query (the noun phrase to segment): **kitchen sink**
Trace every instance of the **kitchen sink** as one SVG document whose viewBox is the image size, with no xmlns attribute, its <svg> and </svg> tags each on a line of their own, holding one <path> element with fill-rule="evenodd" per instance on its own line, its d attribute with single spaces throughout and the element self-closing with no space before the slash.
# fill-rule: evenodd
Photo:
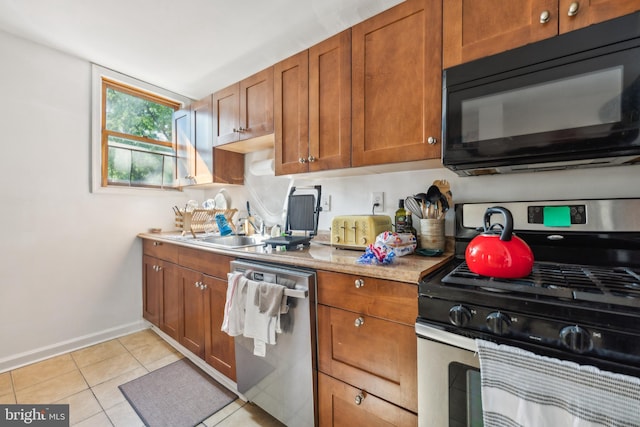
<svg viewBox="0 0 640 427">
<path fill-rule="evenodd" d="M 225 248 L 241 248 L 257 246 L 262 246 L 264 241 L 264 237 L 256 235 L 252 236 L 232 235 L 224 236 L 216 235 L 198 236 L 194 238 L 190 235 L 186 235 L 182 236 L 172 236 L 171 239 L 198 245 Z"/>
</svg>

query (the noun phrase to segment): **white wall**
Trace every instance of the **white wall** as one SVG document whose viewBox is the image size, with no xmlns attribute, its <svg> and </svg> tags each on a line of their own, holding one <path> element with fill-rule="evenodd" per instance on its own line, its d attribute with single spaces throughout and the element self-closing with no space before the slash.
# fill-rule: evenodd
<svg viewBox="0 0 640 427">
<path fill-rule="evenodd" d="M 0 32 L 0 122 L 2 149 L 0 156 L 0 223 L 2 227 L 0 248 L 0 372 L 16 365 L 141 327 L 141 243 L 136 234 L 151 227 L 172 228 L 172 204 L 183 204 L 190 198 L 202 198 L 203 191 L 162 193 L 157 191 L 145 191 L 130 195 L 90 194 L 90 167 L 91 67 L 89 63 Z"/>
</svg>

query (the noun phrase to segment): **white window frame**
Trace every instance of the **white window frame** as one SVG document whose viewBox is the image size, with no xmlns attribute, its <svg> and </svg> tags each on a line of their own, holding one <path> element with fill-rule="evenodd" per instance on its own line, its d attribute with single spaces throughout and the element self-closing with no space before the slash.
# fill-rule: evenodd
<svg viewBox="0 0 640 427">
<path fill-rule="evenodd" d="M 141 191 L 162 192 L 166 192 L 166 189 L 139 187 L 113 186 L 102 186 L 102 133 L 101 129 L 102 89 L 102 78 L 104 77 L 169 99 L 176 102 L 180 103 L 183 107 L 190 104 L 193 100 L 139 80 L 96 64 L 92 64 L 92 99 L 91 106 L 92 110 L 91 163 L 91 192 L 96 194 L 105 193 L 112 194 L 116 193 L 123 194 L 140 194 Z"/>
</svg>

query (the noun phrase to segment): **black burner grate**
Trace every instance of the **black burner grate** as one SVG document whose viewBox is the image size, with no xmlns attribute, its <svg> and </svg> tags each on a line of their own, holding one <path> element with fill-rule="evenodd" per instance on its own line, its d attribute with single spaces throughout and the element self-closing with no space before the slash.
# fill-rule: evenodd
<svg viewBox="0 0 640 427">
<path fill-rule="evenodd" d="M 470 286 L 497 292 L 515 292 L 540 295 L 564 299 L 570 299 L 636 307 L 640 307 L 640 270 L 622 267 L 605 267 L 550 263 L 535 263 L 532 272 L 529 276 L 519 279 L 504 279 L 481 276 L 470 271 L 468 265 L 464 262 L 442 279 L 442 283 Z"/>
</svg>

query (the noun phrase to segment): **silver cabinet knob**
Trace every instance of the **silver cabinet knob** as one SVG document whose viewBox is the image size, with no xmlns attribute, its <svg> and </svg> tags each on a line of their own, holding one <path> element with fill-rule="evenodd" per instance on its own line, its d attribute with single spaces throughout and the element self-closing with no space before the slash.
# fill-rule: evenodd
<svg viewBox="0 0 640 427">
<path fill-rule="evenodd" d="M 162 242 L 154 241 L 153 244 L 153 246 L 158 246 L 162 245 Z"/>
<path fill-rule="evenodd" d="M 364 323 L 364 319 L 362 317 L 358 317 L 355 321 L 354 323 L 355 327 L 359 327 L 363 325 Z"/>
<path fill-rule="evenodd" d="M 207 285 L 201 282 L 200 289 L 203 290 L 207 289 Z"/>
<path fill-rule="evenodd" d="M 356 288 L 358 288 L 358 289 L 364 286 L 364 282 L 365 283 L 363 279 L 356 279 L 354 283 Z"/>
<path fill-rule="evenodd" d="M 196 288 L 199 288 L 200 286 L 200 282 L 195 282 L 194 284 Z"/>
<path fill-rule="evenodd" d="M 362 391 L 357 395 L 356 395 L 354 400 L 356 405 L 361 405 L 365 398 L 364 392 Z"/>
<path fill-rule="evenodd" d="M 154 266 L 156 267 L 156 271 L 158 272 L 162 270 L 162 267 L 160 266 Z"/>
<path fill-rule="evenodd" d="M 430 136 L 429 138 L 428 136 L 427 143 L 430 145 L 435 145 L 437 142 L 437 138 Z"/>
<path fill-rule="evenodd" d="M 567 13 L 569 17 L 572 17 L 577 15 L 579 10 L 579 2 L 572 2 L 570 5 Z"/>
<path fill-rule="evenodd" d="M 303 158 L 302 156 L 300 159 L 299 157 L 299 163 L 303 164 L 307 162 L 307 159 Z"/>
<path fill-rule="evenodd" d="M 309 155 L 308 158 L 308 162 L 315 162 L 316 158 L 312 155 Z"/>
<path fill-rule="evenodd" d="M 540 15 L 540 23 L 543 24 L 549 22 L 550 18 L 550 13 L 548 10 L 544 10 Z"/>
</svg>

